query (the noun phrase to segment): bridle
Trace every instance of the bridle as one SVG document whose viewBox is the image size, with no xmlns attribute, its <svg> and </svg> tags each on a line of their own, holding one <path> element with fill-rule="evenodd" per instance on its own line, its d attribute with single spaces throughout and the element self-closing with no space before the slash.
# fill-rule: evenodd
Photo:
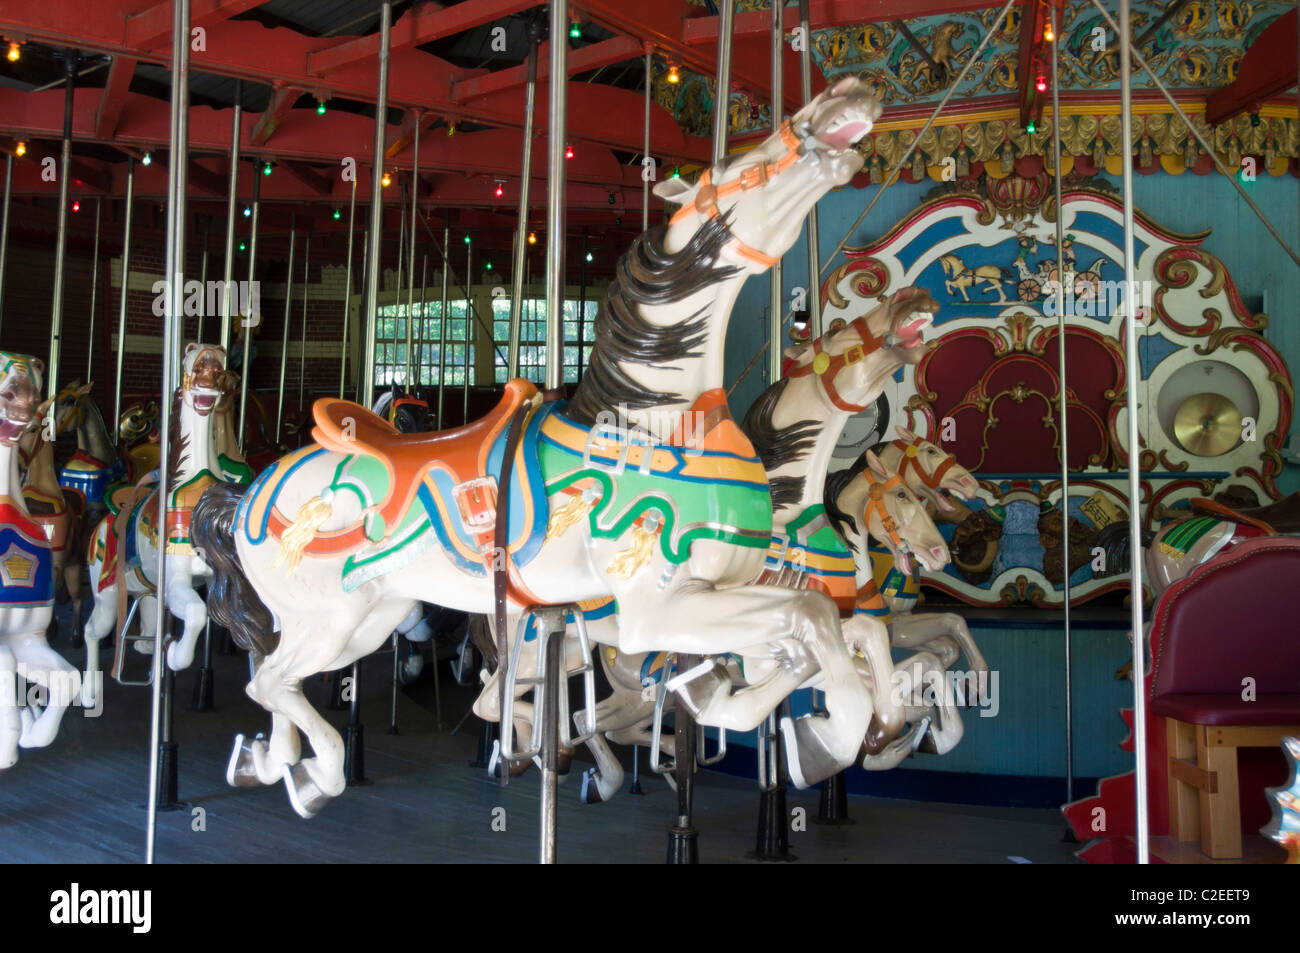
<svg viewBox="0 0 1300 953">
<path fill-rule="evenodd" d="M 719 217 L 718 200 L 737 192 L 744 192 L 762 187 L 801 158 L 802 143 L 791 129 L 790 121 L 786 120 L 779 128 L 778 133 L 787 150 L 774 162 L 752 164 L 742 169 L 736 178 L 720 185 L 712 184 L 712 168 L 706 169 L 700 177 L 698 189 L 692 202 L 678 210 L 671 218 L 670 224 L 676 224 L 690 214 L 701 214 L 712 220 Z M 781 259 L 777 256 L 771 256 L 732 236 L 727 247 L 741 256 L 769 268 Z"/>
<path fill-rule="evenodd" d="M 833 356 L 823 349 L 823 337 L 813 341 L 812 346 L 814 356 L 811 362 L 797 365 L 788 372 L 789 377 L 802 377 L 814 373 L 818 374 L 827 396 L 838 409 L 851 413 L 857 413 L 867 409 L 871 404 L 856 404 L 843 399 L 835 385 L 835 378 L 844 368 L 860 362 L 883 346 L 884 338 L 871 333 L 865 316 L 860 316 L 847 325 L 856 331 L 859 341 Z"/>
<path fill-rule="evenodd" d="M 910 468 L 914 470 L 921 482 L 929 489 L 937 492 L 944 476 L 957 462 L 955 457 L 951 454 L 931 473 L 927 473 L 919 463 L 920 446 L 927 441 L 918 436 L 910 442 L 897 438 L 891 443 L 902 451 L 903 456 L 897 471 L 900 476 Z"/>
<path fill-rule="evenodd" d="M 896 522 L 885 507 L 884 498 L 889 491 L 901 485 L 906 485 L 901 472 L 897 472 L 882 482 L 867 468 L 862 471 L 869 484 L 869 497 L 864 512 L 864 534 L 870 535 L 870 519 L 873 513 L 879 516 L 883 527 L 893 545 L 900 553 L 911 553 L 911 547 L 902 537 Z"/>
</svg>

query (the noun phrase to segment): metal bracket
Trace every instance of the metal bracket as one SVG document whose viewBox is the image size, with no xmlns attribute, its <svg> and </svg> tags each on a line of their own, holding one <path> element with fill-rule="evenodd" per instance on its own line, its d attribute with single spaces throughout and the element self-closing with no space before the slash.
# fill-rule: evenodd
<svg viewBox="0 0 1300 953">
<path fill-rule="evenodd" d="M 138 597 L 131 603 L 119 637 L 120 643 L 115 656 L 112 674 L 115 681 L 124 686 L 149 686 L 153 684 L 154 665 L 150 664 L 148 677 L 142 681 L 122 677 L 128 651 L 132 643 L 139 642 L 155 643 L 155 637 L 147 637 L 141 634 L 128 635 L 132 620 L 136 616 L 142 597 Z"/>
</svg>

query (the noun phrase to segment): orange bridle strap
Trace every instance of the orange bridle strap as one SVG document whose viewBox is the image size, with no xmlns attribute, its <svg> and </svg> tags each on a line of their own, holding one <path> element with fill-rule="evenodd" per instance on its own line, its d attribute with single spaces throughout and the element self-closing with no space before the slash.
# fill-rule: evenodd
<svg viewBox="0 0 1300 953">
<path fill-rule="evenodd" d="M 761 188 L 799 159 L 800 142 L 791 129 L 788 119 L 779 127 L 778 134 L 788 150 L 773 163 L 759 163 L 745 167 L 736 178 L 720 185 L 714 185 L 711 180 L 711 167 L 702 173 L 694 200 L 673 215 L 669 224 L 676 224 L 690 214 L 702 214 L 711 220 L 719 217 L 718 201 L 732 194 Z M 770 268 L 779 260 L 779 256 L 771 256 L 746 244 L 733 236 L 728 246 L 741 256 Z"/>
<path fill-rule="evenodd" d="M 885 531 L 896 548 L 906 552 L 911 549 L 902 538 L 896 522 L 885 507 L 884 498 L 888 491 L 905 483 L 900 471 L 883 481 L 878 480 L 869 468 L 862 471 L 870 486 L 870 494 L 864 513 L 864 531 L 870 534 L 870 518 L 873 513 L 878 514 Z"/>
<path fill-rule="evenodd" d="M 833 355 L 825 353 L 821 337 L 813 341 L 813 360 L 790 369 L 789 377 L 800 377 L 815 373 L 819 375 L 823 387 L 834 406 L 849 413 L 858 413 L 868 408 L 871 404 L 856 404 L 846 400 L 841 396 L 835 384 L 835 378 L 844 368 L 860 362 L 881 347 L 882 339 L 873 335 L 868 327 L 865 316 L 860 316 L 848 325 L 857 332 L 860 343 L 852 345 L 840 353 Z"/>
<path fill-rule="evenodd" d="M 899 438 L 891 442 L 902 451 L 903 456 L 897 471 L 901 476 L 909 467 L 914 470 L 923 484 L 930 489 L 937 490 L 941 484 L 943 477 L 956 463 L 955 457 L 951 454 L 947 454 L 945 460 L 931 473 L 927 473 L 919 464 L 920 446 L 924 441 L 920 436 L 909 443 Z"/>
</svg>

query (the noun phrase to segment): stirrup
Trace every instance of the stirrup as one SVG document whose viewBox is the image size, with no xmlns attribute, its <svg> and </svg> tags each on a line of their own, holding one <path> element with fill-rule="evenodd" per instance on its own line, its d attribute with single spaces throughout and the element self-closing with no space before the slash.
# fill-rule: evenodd
<svg viewBox="0 0 1300 953">
<path fill-rule="evenodd" d="M 151 655 L 147 678 L 143 680 L 125 678 L 123 674 L 130 644 L 140 642 L 155 643 L 155 639 L 141 634 L 128 634 L 131 626 L 132 619 L 136 616 L 142 597 L 138 597 L 132 602 L 118 637 L 112 671 L 112 676 L 118 684 L 126 686 L 149 686 L 153 685 L 154 661 Z M 162 652 L 166 651 L 167 639 L 162 639 Z M 162 664 L 166 664 L 165 657 Z"/>
<path fill-rule="evenodd" d="M 567 671 L 562 654 L 559 697 L 560 745 L 574 747 L 587 741 L 595 734 L 595 667 L 583 612 L 577 604 L 532 605 L 520 615 L 509 662 L 503 675 L 505 682 L 505 698 L 500 724 L 501 757 L 507 761 L 532 759 L 540 754 L 543 740 L 541 710 L 547 688 L 545 674 L 547 647 L 550 638 L 558 635 L 562 640 L 567 637 L 568 618 L 571 614 L 576 627 L 582 663 L 576 670 Z M 515 748 L 514 727 L 515 693 L 520 687 L 532 689 L 534 714 L 528 748 L 521 750 Z M 575 737 L 570 732 L 567 688 L 569 679 L 579 675 L 583 677 L 585 722 L 587 730 Z M 519 661 L 529 624 L 535 620 L 538 641 L 536 671 L 534 675 L 521 677 L 518 671 Z"/>
<path fill-rule="evenodd" d="M 706 671 L 711 660 L 707 659 L 696 667 L 696 675 L 689 672 L 680 675 L 670 674 L 676 671 L 676 654 L 667 659 L 657 687 L 654 714 L 652 724 L 652 737 L 649 755 L 650 768 L 654 773 L 671 777 L 676 765 L 661 765 L 659 760 L 665 702 L 669 691 L 669 681 L 677 682 L 681 679 L 688 680 Z M 707 728 L 697 723 L 696 762 L 697 766 L 710 766 L 723 760 L 727 752 L 727 733 L 725 728 L 718 728 L 718 750 L 713 757 L 704 757 Z"/>
</svg>

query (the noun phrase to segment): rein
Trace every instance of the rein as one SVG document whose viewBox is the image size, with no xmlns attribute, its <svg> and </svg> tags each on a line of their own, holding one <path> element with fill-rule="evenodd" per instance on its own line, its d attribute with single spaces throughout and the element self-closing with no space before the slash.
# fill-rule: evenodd
<svg viewBox="0 0 1300 953">
<path fill-rule="evenodd" d="M 839 354 L 831 355 L 823 350 L 822 338 L 817 338 L 812 344 L 814 356 L 811 362 L 794 367 L 788 373 L 787 377 L 802 377 L 814 373 L 819 375 L 823 387 L 832 403 L 839 409 L 851 413 L 856 413 L 866 410 L 871 404 L 856 404 L 846 400 L 841 396 L 834 382 L 836 376 L 846 367 L 854 365 L 881 348 L 883 339 L 872 334 L 867 324 L 865 316 L 860 316 L 848 325 L 857 332 L 860 342 L 849 347 Z"/>
<path fill-rule="evenodd" d="M 870 519 L 873 513 L 879 515 L 883 527 L 893 544 L 900 552 L 910 553 L 911 549 L 900 533 L 896 522 L 886 509 L 883 496 L 890 490 L 905 483 L 900 470 L 884 481 L 879 481 L 869 468 L 862 471 L 870 486 L 869 498 L 864 511 L 864 531 L 870 535 Z"/>
<path fill-rule="evenodd" d="M 798 161 L 802 144 L 791 129 L 789 120 L 785 120 L 777 132 L 788 150 L 775 162 L 752 164 L 742 169 L 738 177 L 721 185 L 712 184 L 712 167 L 702 173 L 694 200 L 673 215 L 669 224 L 676 224 L 690 214 L 702 214 L 711 220 L 719 217 L 718 200 L 737 192 L 744 192 L 763 187 L 772 179 Z M 765 267 L 771 267 L 780 259 L 756 249 L 733 236 L 727 245 L 738 254 Z"/>
<path fill-rule="evenodd" d="M 932 473 L 928 473 L 919 465 L 920 447 L 924 440 L 918 436 L 910 443 L 900 439 L 892 440 L 892 445 L 902 450 L 903 456 L 897 471 L 901 476 L 909 467 L 915 471 L 918 477 L 925 486 L 932 490 L 937 490 L 941 484 L 943 476 L 956 464 L 956 458 L 951 454 L 947 454 L 946 458 Z"/>
</svg>

